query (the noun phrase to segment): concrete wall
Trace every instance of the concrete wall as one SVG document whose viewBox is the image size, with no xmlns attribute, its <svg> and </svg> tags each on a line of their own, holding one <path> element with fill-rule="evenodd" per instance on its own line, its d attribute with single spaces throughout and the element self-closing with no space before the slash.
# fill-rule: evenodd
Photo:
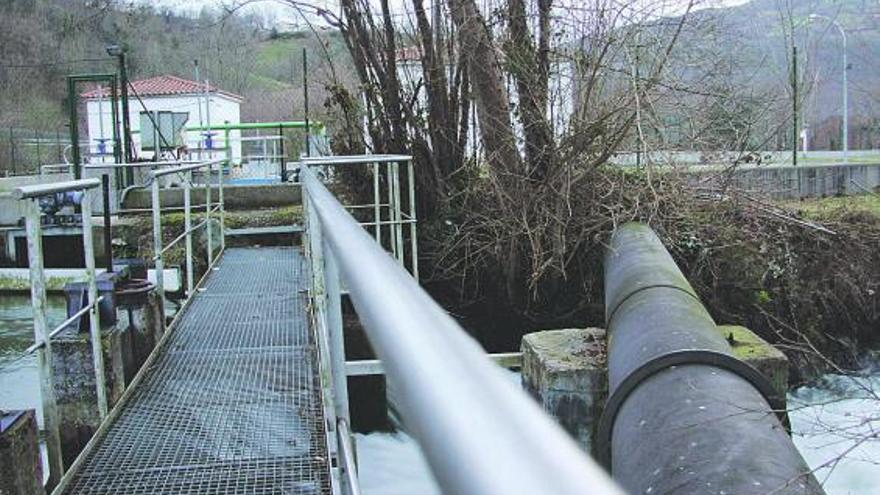
<svg viewBox="0 0 880 495">
<path fill-rule="evenodd" d="M 34 175 L 0 178 L 0 225 L 13 225 L 17 224 L 18 220 L 24 217 L 25 213 L 26 202 L 15 199 L 12 194 L 15 188 L 27 185 L 52 183 L 72 180 L 72 174 L 50 174 L 48 175 Z"/>
<path fill-rule="evenodd" d="M 70 465 L 97 429 L 100 423 L 97 401 L 96 385 L 89 334 L 65 330 L 53 341 L 52 350 L 53 385 L 59 413 L 62 453 L 65 465 Z M 132 310 L 132 318 L 130 326 L 128 317 L 122 309 L 117 310 L 117 324 L 102 330 L 102 341 L 108 402 L 111 407 L 117 402 L 160 338 L 162 329 L 162 308 L 160 299 L 151 293 L 146 305 Z"/>
<path fill-rule="evenodd" d="M 752 167 L 742 167 L 726 175 L 717 171 L 707 172 L 692 171 L 698 177 L 716 176 L 716 180 L 729 180 L 740 189 L 756 191 L 777 199 L 854 195 L 880 191 L 880 163 L 875 164 L 854 164 L 786 166 Z"/>
</svg>

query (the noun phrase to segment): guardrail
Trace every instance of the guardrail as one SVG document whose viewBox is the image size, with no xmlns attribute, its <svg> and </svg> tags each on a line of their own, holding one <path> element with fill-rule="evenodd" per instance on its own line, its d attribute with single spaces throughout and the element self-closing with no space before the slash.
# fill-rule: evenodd
<svg viewBox="0 0 880 495">
<path fill-rule="evenodd" d="M 212 213 L 218 212 L 220 228 L 220 250 L 217 257 L 225 250 L 225 213 L 222 169 L 217 175 L 218 203 L 213 203 L 211 197 L 212 185 L 210 179 L 213 167 L 226 163 L 225 158 L 192 164 L 180 165 L 175 167 L 155 170 L 151 170 L 151 191 L 152 197 L 151 206 L 153 226 L 153 254 L 152 259 L 155 268 L 157 292 L 162 296 L 164 308 L 164 270 L 166 253 L 181 241 L 185 241 L 185 254 L 187 297 L 192 297 L 194 282 L 193 249 L 192 233 L 201 228 L 205 229 L 208 267 L 212 265 L 215 257 L 211 226 Z M 184 231 L 169 243 L 163 246 L 162 233 L 160 185 L 158 178 L 174 174 L 183 174 L 184 208 Z M 204 184 L 205 196 L 205 219 L 197 225 L 192 226 L 192 207 L 191 196 L 193 171 L 207 168 L 206 179 Z"/>
<path fill-rule="evenodd" d="M 86 164 L 82 166 L 84 171 L 112 171 L 116 177 L 115 197 L 115 212 L 122 213 L 140 213 L 144 211 L 139 209 L 124 209 L 123 205 L 126 196 L 131 190 L 145 189 L 151 186 L 153 181 L 153 171 L 166 169 L 189 165 L 196 165 L 211 161 L 212 163 L 223 162 L 228 166 L 228 158 L 213 160 L 169 160 L 145 162 L 99 163 Z M 127 179 L 121 180 L 121 175 L 126 175 Z M 127 186 L 121 187 L 124 182 Z"/>
<path fill-rule="evenodd" d="M 60 420 L 53 386 L 51 340 L 66 327 L 89 312 L 89 330 L 95 375 L 97 399 L 100 417 L 106 418 L 108 410 L 102 346 L 101 345 L 99 304 L 103 298 L 98 296 L 95 265 L 91 202 L 88 197 L 88 192 L 101 186 L 101 179 L 86 179 L 58 183 L 24 186 L 15 189 L 13 196 L 20 200 L 29 200 L 25 218 L 32 301 L 35 343 L 27 352 L 37 352 L 37 364 L 40 380 L 44 425 L 49 467 L 49 486 L 55 486 L 64 471 L 60 440 Z M 81 310 L 50 332 L 48 328 L 46 286 L 44 274 L 41 215 L 39 199 L 45 196 L 81 191 L 82 197 L 78 202 L 81 209 L 86 279 L 89 303 Z"/>
<path fill-rule="evenodd" d="M 373 203 L 354 205 L 344 205 L 348 209 L 371 209 L 373 213 L 373 221 L 359 222 L 363 226 L 371 227 L 377 244 L 383 245 L 383 239 L 388 239 L 385 245 L 402 266 L 406 263 L 404 227 L 408 225 L 410 257 L 410 271 L 417 281 L 419 277 L 418 260 L 417 223 L 415 200 L 415 192 L 414 169 L 411 155 L 404 155 L 388 154 L 384 155 L 346 155 L 311 157 L 301 158 L 300 167 L 320 167 L 326 171 L 328 167 L 356 165 L 367 165 L 371 167 L 373 187 Z M 407 211 L 404 211 L 401 194 L 400 173 L 401 163 L 406 167 L 407 193 Z M 381 176 L 384 168 L 386 203 L 382 199 Z M 326 179 L 332 180 L 331 173 L 324 173 Z"/>
<path fill-rule="evenodd" d="M 338 433 L 327 437 L 330 453 L 340 456 L 342 493 L 356 494 L 354 466 L 346 459 L 349 449 L 343 436 L 349 422 L 339 283 L 344 281 L 370 342 L 384 366 L 387 377 L 400 393 L 400 410 L 406 425 L 421 447 L 435 477 L 445 493 L 469 493 L 485 495 L 518 493 L 619 495 L 623 493 L 597 465 L 522 390 L 515 387 L 489 359 L 477 343 L 421 288 L 416 280 L 367 233 L 323 185 L 307 165 L 300 169 L 307 223 L 307 247 L 313 279 L 311 295 L 323 369 L 322 379 L 329 394 L 328 422 Z"/>
</svg>

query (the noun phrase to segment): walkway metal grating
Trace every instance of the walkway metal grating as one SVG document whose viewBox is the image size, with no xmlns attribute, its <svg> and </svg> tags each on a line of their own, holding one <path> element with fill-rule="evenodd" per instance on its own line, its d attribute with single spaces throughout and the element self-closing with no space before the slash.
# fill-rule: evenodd
<svg viewBox="0 0 880 495">
<path fill-rule="evenodd" d="M 288 248 L 228 249 L 206 283 L 206 291 L 197 295 L 159 356 L 98 445 L 88 455 L 65 493 L 124 494 L 290 494 L 313 495 L 330 493 L 317 349 L 308 322 L 304 260 L 297 250 Z"/>
</svg>

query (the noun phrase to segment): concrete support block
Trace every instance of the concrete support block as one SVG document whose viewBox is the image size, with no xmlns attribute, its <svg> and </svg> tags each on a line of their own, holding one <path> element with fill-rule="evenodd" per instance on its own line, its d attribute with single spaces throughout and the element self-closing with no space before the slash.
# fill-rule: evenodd
<svg viewBox="0 0 880 495">
<path fill-rule="evenodd" d="M 605 358 L 605 331 L 596 328 L 543 331 L 526 335 L 522 341 L 522 378 L 524 386 L 541 404 L 577 441 L 588 454 L 593 447 L 594 431 L 607 398 L 607 376 Z"/>
<path fill-rule="evenodd" d="M 63 332 L 52 343 L 52 365 L 54 376 L 54 387 L 60 420 L 60 434 L 64 466 L 70 466 L 100 424 L 91 347 L 88 333 Z M 114 328 L 104 331 L 102 338 L 108 399 L 109 404 L 114 404 L 124 389 L 125 349 L 131 345 L 127 332 Z"/>
<path fill-rule="evenodd" d="M 732 325 L 718 325 L 717 329 L 727 340 L 731 346 L 735 356 L 758 370 L 769 380 L 780 396 L 784 399 L 788 389 L 789 363 L 785 354 L 745 327 Z"/>
<path fill-rule="evenodd" d="M 0 495 L 43 495 L 45 492 L 42 485 L 42 471 L 36 417 L 34 409 L 23 411 L 0 411 Z"/>
<path fill-rule="evenodd" d="M 586 452 L 592 453 L 594 433 L 608 396 L 607 382 L 605 330 L 596 328 L 543 331 L 526 335 L 522 341 L 522 378 L 524 387 L 532 394 L 549 414 L 574 437 Z M 716 328 L 730 343 L 735 355 L 764 374 L 784 399 L 788 386 L 788 361 L 783 353 L 745 327 L 728 325 L 721 325 Z"/>
</svg>

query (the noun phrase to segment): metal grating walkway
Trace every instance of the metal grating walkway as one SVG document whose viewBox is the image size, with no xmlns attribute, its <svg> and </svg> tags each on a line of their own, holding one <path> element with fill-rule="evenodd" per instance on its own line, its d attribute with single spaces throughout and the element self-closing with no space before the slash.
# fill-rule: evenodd
<svg viewBox="0 0 880 495">
<path fill-rule="evenodd" d="M 279 494 L 316 495 L 330 492 L 316 344 L 308 324 L 306 295 L 299 291 L 307 286 L 305 262 L 299 251 L 292 248 L 243 248 L 227 250 L 206 282 L 206 290 L 196 296 L 156 360 L 105 435 L 85 459 L 64 493 L 114 494 Z"/>
</svg>

